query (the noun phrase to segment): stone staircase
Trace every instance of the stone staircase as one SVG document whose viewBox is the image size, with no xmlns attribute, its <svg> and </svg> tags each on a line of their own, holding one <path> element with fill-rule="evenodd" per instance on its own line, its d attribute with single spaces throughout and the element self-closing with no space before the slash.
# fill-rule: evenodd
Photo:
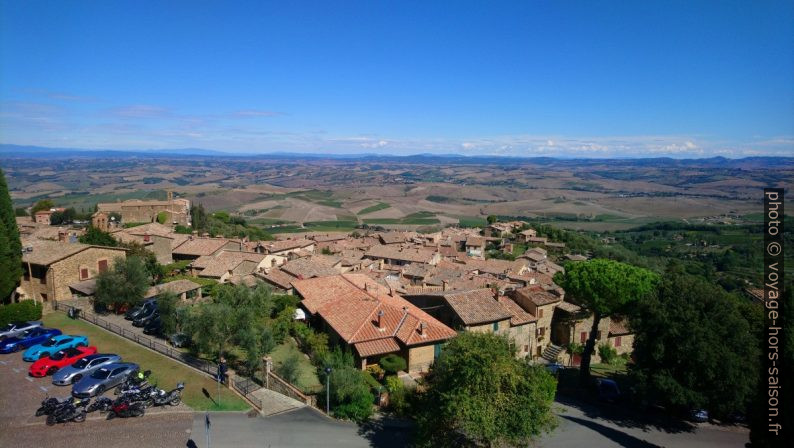
<svg viewBox="0 0 794 448">
<path fill-rule="evenodd" d="M 542 358 L 550 362 L 555 362 L 558 356 L 564 349 L 561 347 L 550 343 L 545 349 L 542 353 Z"/>
</svg>

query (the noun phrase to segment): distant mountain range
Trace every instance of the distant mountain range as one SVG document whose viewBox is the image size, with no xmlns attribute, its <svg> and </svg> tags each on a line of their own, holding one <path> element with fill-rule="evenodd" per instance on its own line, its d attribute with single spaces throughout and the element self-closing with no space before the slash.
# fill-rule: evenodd
<svg viewBox="0 0 794 448">
<path fill-rule="evenodd" d="M 676 159 L 668 157 L 603 159 L 499 156 L 469 156 L 458 154 L 444 154 L 386 155 L 370 153 L 354 154 L 334 154 L 277 152 L 257 154 L 211 150 L 198 148 L 122 150 L 100 149 L 61 148 L 6 144 L 0 144 L 0 159 L 5 158 L 25 159 L 34 158 L 165 158 L 203 157 L 210 158 L 221 157 L 259 159 L 286 159 L 339 160 L 381 162 L 393 161 L 404 163 L 418 162 L 432 164 L 513 164 L 520 162 L 542 165 L 567 165 L 574 166 L 603 164 L 607 160 L 611 166 L 682 166 L 735 169 L 782 168 L 794 168 L 794 157 L 749 157 L 737 159 L 731 159 L 720 156 L 716 157 L 695 159 Z"/>
</svg>

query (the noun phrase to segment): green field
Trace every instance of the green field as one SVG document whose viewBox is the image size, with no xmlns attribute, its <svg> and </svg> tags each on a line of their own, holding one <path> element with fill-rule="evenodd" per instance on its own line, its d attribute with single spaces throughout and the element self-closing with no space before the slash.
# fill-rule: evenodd
<svg viewBox="0 0 794 448">
<path fill-rule="evenodd" d="M 248 404 L 232 391 L 226 388 L 221 388 L 220 406 L 216 405 L 202 393 L 202 388 L 210 391 L 213 398 L 217 400 L 217 383 L 208 376 L 193 369 L 135 343 L 82 320 L 74 320 L 59 312 L 54 312 L 44 316 L 43 321 L 46 326 L 60 329 L 65 334 L 77 334 L 87 336 L 91 345 L 97 347 L 100 352 L 119 354 L 125 361 L 139 364 L 143 370 L 152 370 L 150 383 L 164 389 L 173 388 L 179 382 L 184 382 L 183 400 L 185 404 L 197 411 L 214 410 L 233 410 L 238 411 L 250 409 Z"/>
<path fill-rule="evenodd" d="M 322 387 L 315 368 L 307 357 L 300 351 L 291 338 L 275 348 L 270 354 L 273 360 L 274 368 L 277 372 L 278 369 L 289 356 L 294 355 L 298 356 L 300 360 L 299 367 L 299 374 L 295 385 L 303 392 L 309 394 L 317 393 Z"/>
<path fill-rule="evenodd" d="M 486 227 L 487 223 L 486 219 L 482 217 L 458 217 L 460 227 Z"/>
<path fill-rule="evenodd" d="M 367 224 L 378 225 L 396 224 L 397 225 L 431 225 L 438 224 L 441 222 L 435 218 L 374 218 L 372 219 L 363 219 L 363 222 Z"/>
<path fill-rule="evenodd" d="M 78 211 L 92 209 L 95 203 L 115 202 L 118 200 L 123 201 L 131 199 L 153 199 L 162 200 L 166 199 L 166 192 L 162 190 L 140 190 L 132 192 L 92 194 L 88 192 L 77 192 L 58 197 L 52 196 L 46 196 L 46 198 L 52 199 L 57 206 L 64 207 L 73 207 Z M 22 200 L 16 201 L 21 205 L 29 205 L 33 203 L 38 199 L 44 199 L 41 197 L 35 197 L 27 200 Z"/>
<path fill-rule="evenodd" d="M 375 212 L 381 210 L 386 209 L 392 207 L 387 203 L 381 202 L 377 204 L 366 208 L 365 208 L 358 212 L 358 215 L 363 215 Z"/>
</svg>

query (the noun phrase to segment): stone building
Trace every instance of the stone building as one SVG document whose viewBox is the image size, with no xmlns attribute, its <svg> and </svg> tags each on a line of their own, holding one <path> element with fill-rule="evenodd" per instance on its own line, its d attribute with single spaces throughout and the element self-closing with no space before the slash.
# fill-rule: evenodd
<svg viewBox="0 0 794 448">
<path fill-rule="evenodd" d="M 126 258 L 126 249 L 45 240 L 33 239 L 23 241 L 23 275 L 17 291 L 21 299 L 31 299 L 42 303 L 46 309 L 51 309 L 53 300 L 64 300 L 72 297 L 70 285 L 85 281 L 94 278 L 98 273 L 112 268 L 116 258 Z"/>
<path fill-rule="evenodd" d="M 97 213 L 101 213 L 108 214 L 114 212 L 120 214 L 123 222 L 128 223 L 147 223 L 156 222 L 160 214 L 164 212 L 165 218 L 165 223 L 178 225 L 191 226 L 190 213 L 190 201 L 183 198 L 174 198 L 172 192 L 168 192 L 168 196 L 166 200 L 144 200 L 136 199 L 113 203 L 101 203 L 97 204 Z"/>
<path fill-rule="evenodd" d="M 563 298 L 554 293 L 547 291 L 540 286 L 531 286 L 510 291 L 509 295 L 520 307 L 537 318 L 535 334 L 535 352 L 532 356 L 537 357 L 542 355 L 544 350 L 551 344 L 551 337 L 552 321 L 555 309 L 558 304 L 562 302 Z"/>
</svg>

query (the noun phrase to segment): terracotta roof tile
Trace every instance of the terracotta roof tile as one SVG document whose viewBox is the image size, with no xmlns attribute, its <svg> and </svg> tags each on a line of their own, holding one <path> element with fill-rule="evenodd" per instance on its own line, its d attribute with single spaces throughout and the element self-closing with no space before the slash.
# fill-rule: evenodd
<svg viewBox="0 0 794 448">
<path fill-rule="evenodd" d="M 213 254 L 225 246 L 230 240 L 223 238 L 215 238 L 193 237 L 193 239 L 188 239 L 171 251 L 173 254 L 189 256 L 196 256 L 209 255 Z"/>
<path fill-rule="evenodd" d="M 511 326 L 525 325 L 524 324 L 537 321 L 537 318 L 532 314 L 523 309 L 523 308 L 510 298 L 501 295 L 498 300 L 505 310 L 511 314 Z"/>
<path fill-rule="evenodd" d="M 445 300 L 463 322 L 465 325 L 474 325 L 503 320 L 513 317 L 494 298 L 494 293 L 489 289 L 478 289 L 478 290 L 455 292 L 442 294 Z"/>
</svg>

